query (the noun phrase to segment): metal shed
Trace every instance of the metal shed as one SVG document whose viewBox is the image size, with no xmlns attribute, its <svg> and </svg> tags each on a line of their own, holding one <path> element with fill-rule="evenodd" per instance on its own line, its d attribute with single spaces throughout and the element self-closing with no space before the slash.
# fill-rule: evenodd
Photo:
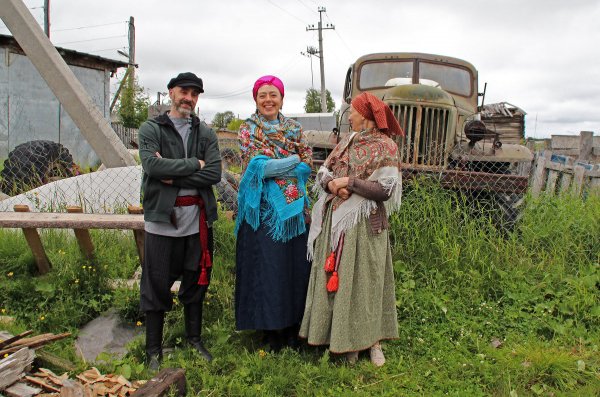
<svg viewBox="0 0 600 397">
<path fill-rule="evenodd" d="M 31 62 L 13 37 L 6 35 L 0 35 L 0 160 L 7 158 L 9 152 L 17 145 L 32 140 L 49 140 L 60 143 L 70 151 L 76 163 L 83 167 L 97 164 L 99 159 Z M 110 79 L 119 68 L 128 66 L 128 63 L 57 47 L 58 51 L 74 73 L 105 117 L 110 120 Z"/>
</svg>

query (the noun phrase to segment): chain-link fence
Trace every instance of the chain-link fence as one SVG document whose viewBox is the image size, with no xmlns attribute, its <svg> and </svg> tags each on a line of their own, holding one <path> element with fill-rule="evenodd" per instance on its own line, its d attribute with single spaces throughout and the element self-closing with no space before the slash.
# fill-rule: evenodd
<svg viewBox="0 0 600 397">
<path fill-rule="evenodd" d="M 105 169 L 99 171 L 83 173 L 75 163 L 68 149 L 59 143 L 39 140 L 27 142 L 14 148 L 3 162 L 0 173 L 0 211 L 12 211 L 15 205 L 27 205 L 33 212 L 66 212 L 67 206 L 79 206 L 87 213 L 125 213 L 129 205 L 140 206 L 141 166 L 124 167 Z M 223 172 L 221 181 L 215 185 L 217 197 L 225 211 L 237 211 L 237 191 L 241 166 L 237 140 L 231 139 L 222 139 L 220 144 L 223 161 Z M 130 140 L 137 135 L 135 130 L 127 129 L 119 136 L 125 140 Z"/>
<path fill-rule="evenodd" d="M 549 152 L 540 152 L 533 156 L 521 145 L 499 145 L 493 140 L 485 140 L 453 146 L 451 152 L 446 142 L 437 146 L 435 137 L 426 137 L 422 140 L 409 136 L 398 141 L 405 188 L 410 188 L 411 180 L 424 177 L 435 180 L 445 187 L 461 193 L 477 213 L 488 214 L 501 224 L 511 226 L 518 220 L 522 201 L 527 192 L 553 194 L 572 192 L 585 195 L 600 188 L 600 167 L 596 165 L 554 155 Z M 140 205 L 140 190 L 142 170 L 140 166 L 113 168 L 84 174 L 74 163 L 70 152 L 61 144 L 49 141 L 31 141 L 15 147 L 4 162 L 0 174 L 0 188 L 4 199 L 0 201 L 0 211 L 12 211 L 15 204 L 27 204 L 31 211 L 64 212 L 67 206 L 80 206 L 87 213 L 125 213 L 129 205 Z M 236 212 L 237 208 L 237 192 L 241 171 L 241 163 L 237 139 L 229 136 L 219 138 L 223 167 L 222 179 L 215 187 L 218 199 L 224 210 Z M 125 134 L 123 139 L 130 139 L 130 135 Z"/>
</svg>

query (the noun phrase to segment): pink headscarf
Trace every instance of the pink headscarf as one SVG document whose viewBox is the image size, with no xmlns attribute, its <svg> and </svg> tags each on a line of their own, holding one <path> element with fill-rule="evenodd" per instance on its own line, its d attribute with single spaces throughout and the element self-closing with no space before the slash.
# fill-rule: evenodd
<svg viewBox="0 0 600 397">
<path fill-rule="evenodd" d="M 266 85 L 273 85 L 278 89 L 281 94 L 282 98 L 284 97 L 284 86 L 281 80 L 275 76 L 269 75 L 265 75 L 267 76 L 260 77 L 255 83 L 252 91 L 254 100 L 256 100 L 258 90 L 261 86 Z"/>
</svg>

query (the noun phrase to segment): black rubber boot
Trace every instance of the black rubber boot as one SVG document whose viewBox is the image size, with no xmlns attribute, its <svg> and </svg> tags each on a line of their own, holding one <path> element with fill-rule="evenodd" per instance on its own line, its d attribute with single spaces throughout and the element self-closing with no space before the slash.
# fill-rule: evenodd
<svg viewBox="0 0 600 397">
<path fill-rule="evenodd" d="M 162 311 L 147 311 L 146 316 L 146 363 L 149 369 L 154 371 L 158 370 L 162 361 L 162 341 L 165 313 Z"/>
<path fill-rule="evenodd" d="M 300 327 L 299 323 L 291 326 L 284 329 L 284 333 L 286 340 L 286 345 L 291 348 L 295 350 L 299 350 L 301 343 L 298 335 Z"/>
<path fill-rule="evenodd" d="M 184 315 L 186 338 L 187 342 L 193 346 L 200 354 L 205 359 L 210 362 L 213 358 L 207 349 L 203 345 L 201 338 L 202 314 L 202 303 L 184 305 Z"/>
<path fill-rule="evenodd" d="M 284 346 L 284 340 L 283 335 L 281 330 L 266 330 L 264 331 L 266 338 L 267 342 L 269 346 L 269 351 L 273 353 L 279 353 Z"/>
</svg>

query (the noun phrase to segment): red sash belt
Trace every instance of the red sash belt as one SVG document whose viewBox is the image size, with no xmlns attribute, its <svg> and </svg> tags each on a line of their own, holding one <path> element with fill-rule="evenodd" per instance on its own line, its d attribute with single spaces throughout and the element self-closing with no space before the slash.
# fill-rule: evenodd
<svg viewBox="0 0 600 397">
<path fill-rule="evenodd" d="M 199 231 L 202 253 L 200 263 L 201 271 L 198 284 L 205 286 L 209 284 L 207 269 L 212 267 L 212 263 L 208 246 L 208 228 L 206 220 L 206 214 L 204 202 L 200 196 L 178 196 L 176 199 L 175 206 L 178 207 L 191 206 L 196 205 L 200 207 L 199 226 Z"/>
</svg>

